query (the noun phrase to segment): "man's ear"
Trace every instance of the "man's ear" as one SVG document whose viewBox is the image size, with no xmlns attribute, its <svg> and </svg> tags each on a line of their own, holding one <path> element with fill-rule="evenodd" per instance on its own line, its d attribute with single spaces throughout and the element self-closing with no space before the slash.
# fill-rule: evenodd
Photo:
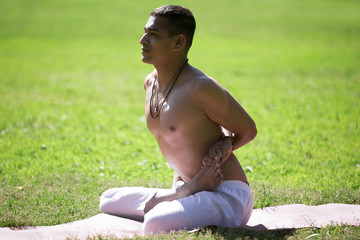
<svg viewBox="0 0 360 240">
<path fill-rule="evenodd" d="M 175 41 L 176 40 L 174 49 L 176 50 L 174 51 L 177 51 L 183 48 L 184 46 L 185 48 L 186 43 L 186 39 L 184 34 L 180 34 L 176 37 Z"/>
</svg>

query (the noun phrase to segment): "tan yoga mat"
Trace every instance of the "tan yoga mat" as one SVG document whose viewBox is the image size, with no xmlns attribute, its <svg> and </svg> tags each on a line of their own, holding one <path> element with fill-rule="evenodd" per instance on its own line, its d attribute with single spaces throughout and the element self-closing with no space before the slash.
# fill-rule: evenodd
<svg viewBox="0 0 360 240">
<path fill-rule="evenodd" d="M 334 204 L 311 206 L 300 204 L 295 204 L 254 209 L 251 217 L 247 225 L 242 228 L 257 230 L 273 230 L 286 229 L 315 227 L 319 228 L 331 225 L 353 225 L 360 226 L 360 205 Z M 0 239 L 15 239 L 19 240 L 42 239 L 65 239 L 70 238 L 85 239 L 88 237 L 100 235 L 104 236 L 131 237 L 136 234 L 141 236 L 141 231 L 142 223 L 124 218 L 103 214 L 99 214 L 87 219 L 54 226 L 45 226 L 29 227 L 25 229 L 19 230 L 8 228 L 0 228 Z"/>
<path fill-rule="evenodd" d="M 315 227 L 319 228 L 331 225 L 353 225 L 360 226 L 360 205 L 337 204 L 333 203 L 332 204 L 328 204 L 316 206 L 310 206 L 302 204 L 295 204 L 262 208 L 263 209 L 254 209 L 251 217 L 247 224 L 244 228 L 259 230 L 271 230 Z"/>
</svg>

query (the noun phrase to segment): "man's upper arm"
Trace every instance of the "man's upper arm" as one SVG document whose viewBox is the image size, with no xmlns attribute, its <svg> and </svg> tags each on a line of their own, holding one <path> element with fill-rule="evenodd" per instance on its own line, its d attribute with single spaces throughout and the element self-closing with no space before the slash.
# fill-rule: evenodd
<svg viewBox="0 0 360 240">
<path fill-rule="evenodd" d="M 256 134 L 256 127 L 254 122 L 251 118 L 238 102 L 226 89 L 216 82 L 210 79 L 202 79 L 196 87 L 194 93 L 195 101 L 199 108 L 203 110 L 206 115 L 213 121 L 217 123 L 229 131 L 236 134 L 240 141 L 237 147 L 241 146 L 252 140 Z"/>
<path fill-rule="evenodd" d="M 154 77 L 154 71 L 152 72 L 145 77 L 144 82 L 144 87 L 145 91 L 150 87 L 152 86 L 152 80 Z"/>
</svg>

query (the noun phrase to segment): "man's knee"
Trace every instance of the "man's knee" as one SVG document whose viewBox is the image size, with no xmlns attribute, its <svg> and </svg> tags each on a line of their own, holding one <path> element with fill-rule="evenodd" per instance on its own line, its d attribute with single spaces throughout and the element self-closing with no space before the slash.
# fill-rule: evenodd
<svg viewBox="0 0 360 240">
<path fill-rule="evenodd" d="M 155 234 L 163 232 L 167 232 L 180 230 L 185 228 L 184 219 L 180 217 L 177 213 L 173 211 L 172 205 L 168 202 L 164 202 L 157 205 L 145 215 L 143 226 L 143 234 Z"/>
<path fill-rule="evenodd" d="M 164 217 L 157 215 L 152 214 L 151 211 L 149 213 L 145 215 L 145 218 L 143 224 L 143 234 L 147 235 L 148 234 L 156 234 L 162 232 L 166 232 L 167 230 L 167 225 Z"/>
<path fill-rule="evenodd" d="M 144 212 L 144 206 L 148 195 L 144 188 L 134 187 L 124 187 L 122 188 L 113 188 L 106 191 L 101 195 L 100 202 L 100 211 L 104 213 L 138 220 L 139 219 L 143 220 Z"/>
<path fill-rule="evenodd" d="M 99 207 L 101 212 L 106 213 L 111 209 L 112 202 L 111 200 L 116 192 L 117 189 L 115 188 L 111 188 L 113 189 L 109 189 L 102 193 L 101 197 L 100 198 L 100 205 Z"/>
<path fill-rule="evenodd" d="M 122 187 L 124 188 L 112 188 L 107 190 L 103 193 L 102 194 L 100 198 L 100 212 L 116 215 L 125 209 L 130 207 L 128 206 L 134 201 L 129 193 L 131 189 L 127 187 Z"/>
</svg>

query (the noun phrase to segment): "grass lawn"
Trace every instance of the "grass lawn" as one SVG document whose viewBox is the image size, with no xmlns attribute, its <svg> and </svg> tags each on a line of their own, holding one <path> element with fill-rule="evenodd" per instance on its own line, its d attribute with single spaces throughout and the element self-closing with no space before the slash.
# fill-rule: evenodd
<svg viewBox="0 0 360 240">
<path fill-rule="evenodd" d="M 332 203 L 360 204 L 360 1 L 323 1 L 277 0 L 171 1 L 121 0 L 98 1 L 92 0 L 1 0 L 0 6 L 0 227 L 15 226 L 52 225 L 86 218 L 97 214 L 100 194 L 112 186 L 128 186 L 171 187 L 172 174 L 145 124 L 143 79 L 153 67 L 142 63 L 139 40 L 150 12 L 158 6 L 170 3 L 184 5 L 192 10 L 197 20 L 197 29 L 189 58 L 190 63 L 221 82 L 238 100 L 257 123 L 258 135 L 254 141 L 235 152 L 246 172 L 253 190 L 255 208 L 284 204 L 299 203 L 314 205 Z M 360 239 L 360 227 L 333 226 L 321 229 L 307 229 L 270 232 L 259 232 L 219 228 L 208 228 L 195 235 L 181 232 L 155 237 L 159 239 L 185 238 L 229 239 L 242 238 L 259 239 L 268 238 L 303 239 L 312 235 L 311 239 Z"/>
</svg>

